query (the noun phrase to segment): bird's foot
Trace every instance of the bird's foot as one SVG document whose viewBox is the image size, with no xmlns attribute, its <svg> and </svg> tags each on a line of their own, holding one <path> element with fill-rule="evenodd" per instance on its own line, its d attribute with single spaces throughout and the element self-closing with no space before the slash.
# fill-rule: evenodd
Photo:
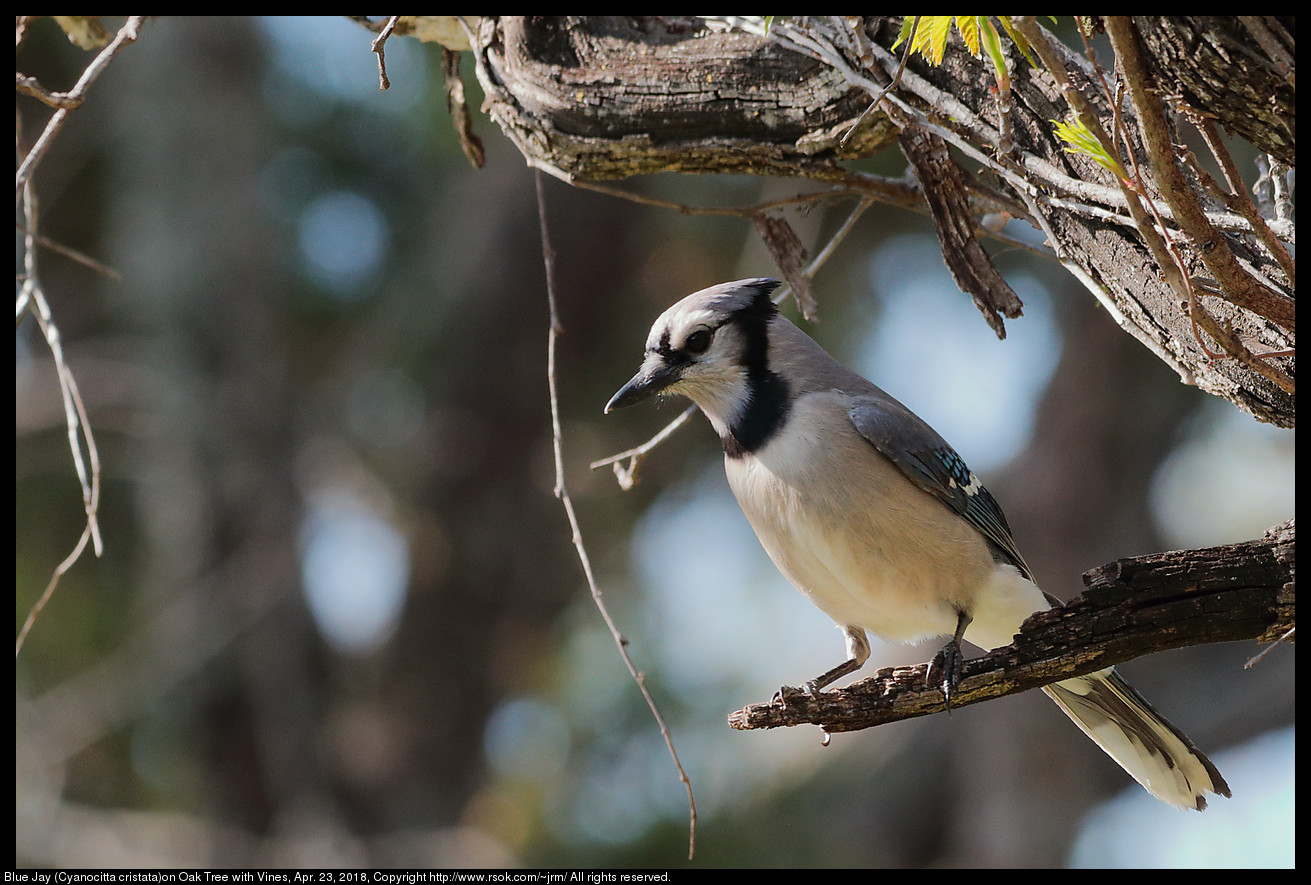
<svg viewBox="0 0 1311 885">
<path fill-rule="evenodd" d="M 942 691 L 947 710 L 950 715 L 952 697 L 958 687 L 961 676 L 964 656 L 958 642 L 954 640 L 944 646 L 930 661 L 926 681 L 928 686 L 938 688 Z"/>
<path fill-rule="evenodd" d="M 822 692 L 817 680 L 809 680 L 800 687 L 790 686 L 781 686 L 771 700 L 771 705 L 782 706 L 788 706 L 790 703 L 807 699 L 816 699 Z"/>
</svg>

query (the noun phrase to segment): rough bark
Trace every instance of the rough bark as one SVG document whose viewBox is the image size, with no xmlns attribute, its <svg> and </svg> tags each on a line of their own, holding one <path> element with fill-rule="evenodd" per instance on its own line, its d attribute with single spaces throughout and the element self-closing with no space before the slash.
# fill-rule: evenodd
<svg viewBox="0 0 1311 885">
<path fill-rule="evenodd" d="M 610 179 L 657 172 L 726 172 L 808 177 L 880 199 L 879 180 L 848 168 L 843 161 L 873 154 L 910 126 L 943 138 L 969 167 L 985 166 L 965 180 L 977 216 L 1000 207 L 1041 227 L 1056 255 L 1128 332 L 1179 373 L 1181 380 L 1228 399 L 1264 421 L 1292 427 L 1295 409 L 1292 263 L 1279 256 L 1179 157 L 1156 157 L 1158 164 L 1178 164 L 1188 193 L 1168 192 L 1151 174 L 1131 107 L 1122 107 L 1118 126 L 1096 71 L 1084 56 L 1052 40 L 1055 61 L 1070 86 L 1064 91 L 1046 65 L 1032 65 L 1009 43 L 1010 93 L 1003 127 L 994 72 L 953 37 L 939 66 L 914 56 L 884 102 L 851 130 L 893 77 L 902 49 L 891 50 L 900 21 L 882 17 L 826 17 L 773 23 L 770 32 L 748 20 L 712 23 L 689 17 L 487 17 L 477 21 L 473 44 L 488 111 L 531 163 L 567 180 Z M 1247 120 L 1252 140 L 1291 157 L 1294 109 L 1283 99 L 1296 81 L 1281 51 L 1293 34 L 1264 17 L 1220 38 L 1225 20 L 1188 20 L 1215 46 L 1262 56 L 1262 64 L 1232 66 L 1225 81 L 1205 81 L 1229 90 L 1224 104 L 1197 92 L 1199 103 L 1238 108 L 1282 76 L 1275 98 Z M 1085 155 L 1071 154 L 1051 122 L 1069 117 L 1068 98 L 1080 95 L 1119 149 L 1126 139 L 1139 163 L 1124 184 Z M 1153 29 L 1150 20 L 1137 23 L 1148 65 L 1160 82 L 1147 83 L 1143 94 L 1156 96 L 1184 86 L 1161 75 L 1171 56 L 1158 45 L 1174 20 Z M 1215 281 L 1203 259 L 1222 240 L 1239 278 Z M 1202 234 L 1174 229 L 1175 206 L 1185 206 L 1207 221 Z M 1167 244 L 1149 211 L 1165 218 Z M 998 149 L 1008 128 L 1014 151 Z M 971 288 L 969 294 L 986 304 L 988 296 Z M 1239 132 L 1236 117 L 1220 118 Z M 1152 197 L 1145 209 L 1138 194 Z"/>
<path fill-rule="evenodd" d="M 1134 22 L 1149 53 L 1151 66 L 1160 88 L 1202 114 L 1216 119 L 1227 129 L 1289 165 L 1295 166 L 1295 16 L 1134 16 Z"/>
<path fill-rule="evenodd" d="M 1164 553 L 1113 562 L 1085 574 L 1086 592 L 1067 606 L 1030 616 L 1014 644 L 965 663 L 958 693 L 953 693 L 952 706 L 957 707 L 1025 691 L 1156 652 L 1193 645 L 1239 640 L 1277 641 L 1295 626 L 1295 525 L 1290 521 L 1272 529 L 1261 539 L 1232 545 Z M 786 699 L 749 706 L 728 716 L 731 727 L 744 730 L 814 723 L 829 732 L 851 731 L 944 711 L 942 693 L 926 681 L 928 664 L 909 667 L 885 668 L 847 688 L 824 692 L 815 697 L 788 691 Z"/>
<path fill-rule="evenodd" d="M 868 98 L 826 65 L 746 33 L 709 31 L 698 19 L 682 17 L 528 16 L 482 18 L 477 32 L 480 78 L 486 94 L 485 109 L 532 164 L 569 179 L 613 179 L 665 171 L 829 176 L 842 174 L 832 161 L 838 156 L 837 142 L 868 105 Z M 846 147 L 845 156 L 868 155 L 896 135 L 886 123 Z"/>
</svg>

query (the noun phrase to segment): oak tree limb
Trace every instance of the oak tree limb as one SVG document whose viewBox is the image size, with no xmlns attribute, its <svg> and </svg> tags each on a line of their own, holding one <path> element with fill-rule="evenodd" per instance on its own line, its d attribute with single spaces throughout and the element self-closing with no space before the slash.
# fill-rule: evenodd
<svg viewBox="0 0 1311 885">
<path fill-rule="evenodd" d="M 960 707 L 1036 688 L 1159 651 L 1195 645 L 1244 640 L 1275 641 L 1295 627 L 1295 522 L 1291 520 L 1267 531 L 1263 538 L 1231 545 L 1161 553 L 1112 562 L 1083 575 L 1087 590 L 1065 607 L 1038 613 L 1027 619 L 1012 645 L 965 662 L 958 689 L 952 694 L 952 707 Z M 787 693 L 786 699 L 754 704 L 729 715 L 729 725 L 740 730 L 813 724 L 830 733 L 851 731 L 944 711 L 942 692 L 926 684 L 927 664 L 883 669 L 847 687 L 810 696 L 798 691 Z"/>
</svg>

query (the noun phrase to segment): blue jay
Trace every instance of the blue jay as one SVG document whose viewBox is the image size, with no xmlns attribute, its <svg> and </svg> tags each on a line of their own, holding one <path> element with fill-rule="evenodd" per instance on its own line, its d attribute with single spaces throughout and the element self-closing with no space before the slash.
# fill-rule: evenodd
<svg viewBox="0 0 1311 885">
<path fill-rule="evenodd" d="M 779 282 L 761 278 L 724 283 L 689 295 L 661 314 L 650 331 L 641 368 L 606 404 L 606 412 L 661 394 L 684 394 L 703 411 L 722 441 L 728 483 L 768 555 L 787 579 L 839 626 L 845 637 L 847 660 L 804 685 L 811 694 L 862 667 L 870 653 L 866 630 L 889 641 L 912 642 L 940 634 L 952 639 L 931 661 L 948 702 L 960 670 L 962 638 L 986 650 L 1008 645 L 1028 615 L 1061 604 L 1041 591 L 1016 547 L 1002 510 L 958 454 L 925 422 L 886 392 L 842 365 L 780 313 L 769 296 Z M 1092 739 L 1152 795 L 1177 807 L 1205 809 L 1205 794 L 1231 795 L 1216 767 L 1111 668 L 1045 687 L 1044 691 Z"/>
</svg>

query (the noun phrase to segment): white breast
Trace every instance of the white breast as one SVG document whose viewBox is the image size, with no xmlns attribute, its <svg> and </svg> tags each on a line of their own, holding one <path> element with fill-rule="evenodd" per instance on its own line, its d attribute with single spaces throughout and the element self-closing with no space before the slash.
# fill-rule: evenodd
<svg viewBox="0 0 1311 885">
<path fill-rule="evenodd" d="M 784 430 L 756 455 L 726 460 L 727 478 L 750 524 L 778 569 L 838 625 L 854 624 L 890 641 L 907 642 L 955 631 L 958 608 L 973 612 L 977 628 L 966 634 L 971 641 L 1005 644 L 1024 617 L 1047 604 L 1029 581 L 1000 581 L 983 537 L 944 504 L 919 489 L 856 432 L 845 411 L 840 393 L 809 394 L 796 402 Z M 989 604 L 995 596 L 1001 608 Z"/>
</svg>

